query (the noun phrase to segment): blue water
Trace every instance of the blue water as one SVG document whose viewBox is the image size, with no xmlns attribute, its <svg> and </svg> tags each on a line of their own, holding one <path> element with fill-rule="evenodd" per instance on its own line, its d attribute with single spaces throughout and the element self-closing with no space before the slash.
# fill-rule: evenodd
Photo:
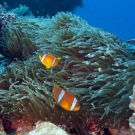
<svg viewBox="0 0 135 135">
<path fill-rule="evenodd" d="M 133 38 L 135 38 L 135 0 L 84 0 L 84 7 L 79 7 L 74 10 L 74 12 L 77 16 L 78 15 L 87 21 L 91 26 L 101 28 L 105 31 L 107 31 L 113 34 L 118 36 L 121 39 L 127 40 Z"/>
<path fill-rule="evenodd" d="M 19 4 L 28 6 L 34 15 L 37 16 L 37 15 L 46 17 L 46 15 L 53 16 L 59 12 L 63 11 L 65 12 L 67 11 L 72 12 L 86 20 L 91 26 L 101 28 L 105 31 L 106 31 L 118 36 L 121 39 L 128 40 L 134 38 L 135 38 L 135 9 L 134 11 L 135 5 L 135 0 L 33 0 L 33 2 L 30 1 L 32 0 L 6 0 L 7 5 L 11 8 L 9 9 L 18 8 Z M 5 0 L 0 0 L 0 4 L 4 4 Z M 85 6 L 81 7 L 81 2 L 84 1 L 84 5 Z"/>
</svg>

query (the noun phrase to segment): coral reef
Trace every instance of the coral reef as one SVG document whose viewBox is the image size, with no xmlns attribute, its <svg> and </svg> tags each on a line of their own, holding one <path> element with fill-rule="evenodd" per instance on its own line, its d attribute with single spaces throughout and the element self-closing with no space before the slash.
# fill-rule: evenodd
<svg viewBox="0 0 135 135">
<path fill-rule="evenodd" d="M 7 12 L 10 13 L 14 13 L 19 16 L 23 16 L 32 15 L 32 13 L 29 8 L 29 6 L 28 8 L 26 5 L 22 6 L 21 6 L 17 8 L 13 9 Z"/>
<path fill-rule="evenodd" d="M 9 60 L 10 59 L 5 59 L 5 58 L 1 53 L 0 56 L 0 75 L 5 67 L 6 66 L 10 63 Z"/>
<path fill-rule="evenodd" d="M 135 131 L 130 129 L 130 130 L 123 129 L 122 131 L 122 128 L 118 134 L 119 135 L 134 135 L 135 133 Z"/>
<path fill-rule="evenodd" d="M 4 55 L 4 56 L 8 56 L 9 52 L 8 53 L 7 46 L 5 44 L 4 39 L 3 39 L 6 34 L 7 33 L 3 33 L 4 31 L 2 30 L 7 28 L 6 27 L 9 23 L 13 24 L 16 18 L 16 14 L 15 14 L 11 12 L 12 13 L 7 13 L 5 9 L 5 7 L 4 9 L 2 5 L 0 5 L 0 53 Z"/>
<path fill-rule="evenodd" d="M 37 123 L 36 124 L 36 129 L 33 130 L 28 133 L 30 135 L 42 135 L 40 134 L 44 135 L 42 134 L 47 135 L 45 134 L 50 135 L 68 135 L 66 132 L 59 127 L 58 127 L 55 125 L 49 122 L 39 122 Z"/>
<path fill-rule="evenodd" d="M 16 8 L 19 6 L 26 5 L 29 7 L 30 7 L 30 9 L 35 16 L 45 16 L 47 15 L 52 16 L 56 14 L 58 13 L 56 12 L 64 11 L 64 12 L 68 11 L 72 12 L 75 8 L 79 6 L 83 6 L 83 0 L 63 0 L 65 1 L 57 0 L 58 1 L 54 0 L 33 0 L 31 3 L 31 0 L 11 0 L 13 1 L 9 0 L 6 0 L 7 4 L 4 6 L 10 6 L 11 9 Z"/>
<path fill-rule="evenodd" d="M 131 103 L 129 104 L 129 108 L 135 112 L 135 85 L 133 87 L 133 95 L 129 96 L 130 100 L 131 98 Z M 135 113 L 134 114 L 133 112 L 132 117 L 129 118 L 129 124 L 130 128 L 135 130 Z"/>
<path fill-rule="evenodd" d="M 0 118 L 0 135 L 6 135 L 6 131 L 5 133 L 3 125 L 2 123 L 2 120 Z"/>
<path fill-rule="evenodd" d="M 135 78 L 134 61 L 134 56 L 131 56 L 127 50 L 123 48 L 122 43 L 115 36 L 100 29 L 94 28 L 90 26 L 82 19 L 70 13 L 61 12 L 51 18 L 36 18 L 18 17 L 14 23 L 8 23 L 6 28 L 3 29 L 3 33 L 6 33 L 3 40 L 10 56 L 17 59 L 5 68 L 0 77 L 0 96 L 1 114 L 3 118 L 11 120 L 13 122 L 24 117 L 30 118 L 25 123 L 35 122 L 42 120 L 50 121 L 55 124 L 60 125 L 65 124 L 74 127 L 77 133 L 81 135 L 84 134 L 89 134 L 88 127 L 83 122 L 86 118 L 90 120 L 91 117 L 95 117 L 101 119 L 101 124 L 104 122 L 110 123 L 110 127 L 117 126 L 127 126 L 127 119 L 132 113 L 128 107 L 129 103 L 129 97 L 132 93 L 131 89 L 134 83 Z M 81 109 L 76 112 L 72 112 L 64 110 L 53 101 L 52 91 L 54 82 L 65 89 L 69 90 L 74 93 L 81 105 Z M 58 66 L 54 68 L 52 72 L 44 67 L 39 60 L 38 56 L 42 54 L 46 54 L 49 53 L 55 56 L 62 58 Z M 121 124 L 120 121 L 124 121 Z"/>
<path fill-rule="evenodd" d="M 135 56 L 135 45 L 133 44 L 129 44 L 129 42 L 127 46 L 126 44 L 126 48 L 131 54 Z"/>
<path fill-rule="evenodd" d="M 36 30 L 38 29 L 38 25 L 36 25 L 36 21 L 38 20 L 30 17 L 27 21 L 27 18 L 25 18 L 25 22 L 23 17 L 19 17 L 14 23 L 10 22 L 9 22 L 5 25 L 7 26 L 2 28 L 2 44 L 1 42 L 0 46 L 4 48 L 3 51 L 3 55 L 5 55 L 13 59 L 16 58 L 20 59 L 21 60 L 25 59 L 30 55 L 32 55 L 34 51 L 38 48 L 33 41 L 36 41 L 32 38 L 35 38 L 37 34 Z M 27 30 L 26 28 L 27 26 Z M 28 22 L 30 23 L 27 23 Z M 17 49 L 14 49 L 15 48 Z"/>
</svg>

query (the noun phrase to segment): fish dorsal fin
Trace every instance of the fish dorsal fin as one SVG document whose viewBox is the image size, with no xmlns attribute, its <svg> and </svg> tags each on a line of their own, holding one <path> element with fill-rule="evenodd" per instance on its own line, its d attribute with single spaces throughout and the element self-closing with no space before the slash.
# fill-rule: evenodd
<svg viewBox="0 0 135 135">
<path fill-rule="evenodd" d="M 53 92 L 55 91 L 56 87 L 56 83 L 54 83 Z"/>
<path fill-rule="evenodd" d="M 70 110 L 72 111 L 74 108 L 77 102 L 77 101 L 76 97 L 74 97 Z"/>
<path fill-rule="evenodd" d="M 62 99 L 65 94 L 65 91 L 62 89 L 58 97 L 58 102 L 57 100 L 58 104 Z"/>
<path fill-rule="evenodd" d="M 60 88 L 54 81 L 54 89 Z"/>
</svg>

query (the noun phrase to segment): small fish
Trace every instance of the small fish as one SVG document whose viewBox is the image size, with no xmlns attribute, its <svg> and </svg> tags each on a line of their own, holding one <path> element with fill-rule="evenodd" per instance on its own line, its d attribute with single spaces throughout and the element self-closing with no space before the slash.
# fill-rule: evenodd
<svg viewBox="0 0 135 135">
<path fill-rule="evenodd" d="M 77 99 L 73 94 L 74 93 L 69 92 L 71 91 L 64 90 L 60 87 L 58 85 L 54 84 L 53 92 L 55 101 L 63 108 L 66 110 L 71 111 L 76 111 L 80 109 L 80 105 Z"/>
<path fill-rule="evenodd" d="M 15 35 L 12 37 L 16 39 L 18 37 Z"/>
<path fill-rule="evenodd" d="M 22 5 L 23 4 L 19 4 L 20 8 Z"/>
<path fill-rule="evenodd" d="M 3 2 L 6 7 L 7 3 L 7 2 L 5 1 Z"/>
<path fill-rule="evenodd" d="M 118 133 L 118 129 L 115 129 L 109 128 L 109 133 L 110 131 L 111 135 L 117 135 Z"/>
<path fill-rule="evenodd" d="M 38 9 L 37 12 L 38 13 L 39 13 Z"/>
<path fill-rule="evenodd" d="M 133 44 L 135 44 L 135 38 L 133 39 L 129 39 L 131 40 L 126 41 L 126 43 Z"/>
<path fill-rule="evenodd" d="M 59 58 L 57 58 L 54 56 L 50 54 L 45 54 L 43 55 L 39 55 L 39 58 L 41 62 L 45 67 L 46 65 L 46 68 L 50 69 L 48 68 L 52 68 L 56 66 L 57 66 L 61 58 L 57 57 Z"/>
</svg>

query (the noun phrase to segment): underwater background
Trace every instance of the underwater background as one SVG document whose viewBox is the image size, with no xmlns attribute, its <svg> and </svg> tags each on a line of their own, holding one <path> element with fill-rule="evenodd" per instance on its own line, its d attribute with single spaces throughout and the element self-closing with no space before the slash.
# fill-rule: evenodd
<svg viewBox="0 0 135 135">
<path fill-rule="evenodd" d="M 134 0 L 125 1 L 121 0 L 116 1 L 112 0 L 85 0 L 36 0 L 32 0 L 34 1 L 28 0 L 11 0 L 13 1 L 7 0 L 7 4 L 10 8 L 9 9 L 17 8 L 20 4 L 28 6 L 34 15 L 36 16 L 40 15 L 41 16 L 45 16 L 47 15 L 52 16 L 54 15 L 58 12 L 62 11 L 67 12 L 65 11 L 70 11 L 81 17 L 88 22 L 91 26 L 101 28 L 106 31 L 107 31 L 116 35 L 121 39 L 127 40 L 133 38 L 134 38 L 135 33 L 135 29 L 134 24 L 135 24 L 134 7 Z M 4 0 L 0 0 L 0 3 L 3 4 Z"/>
<path fill-rule="evenodd" d="M 121 39 L 127 40 L 135 37 L 135 28 L 134 26 L 135 22 L 134 7 L 135 1 L 133 0 L 126 1 L 120 0 L 98 0 L 84 0 L 84 6 L 82 7 L 77 7 L 77 9 L 75 9 L 74 13 L 81 16 L 83 19 L 87 20 L 89 24 L 95 27 L 101 28 L 104 30 L 114 34 L 115 35 L 116 35 Z"/>
<path fill-rule="evenodd" d="M 29 131 L 35 127 L 35 123 L 42 121 L 50 122 L 57 125 L 50 125 L 50 123 L 45 123 L 48 127 L 48 132 L 50 131 L 49 126 L 53 126 L 56 131 L 59 126 L 66 131 L 65 135 L 135 135 L 135 114 L 132 112 L 135 111 L 135 87 L 133 87 L 135 83 L 135 27 L 134 0 L 124 1 L 120 0 L 116 1 L 112 0 L 52 0 L 0 0 L 0 134 L 19 135 L 38 135 L 38 133 L 30 133 Z M 64 96 L 62 96 L 61 101 L 57 100 L 61 92 L 57 94 L 57 89 L 62 91 L 67 90 Z M 63 133 L 57 135 L 64 135 L 64 131 L 59 131 Z"/>
</svg>

